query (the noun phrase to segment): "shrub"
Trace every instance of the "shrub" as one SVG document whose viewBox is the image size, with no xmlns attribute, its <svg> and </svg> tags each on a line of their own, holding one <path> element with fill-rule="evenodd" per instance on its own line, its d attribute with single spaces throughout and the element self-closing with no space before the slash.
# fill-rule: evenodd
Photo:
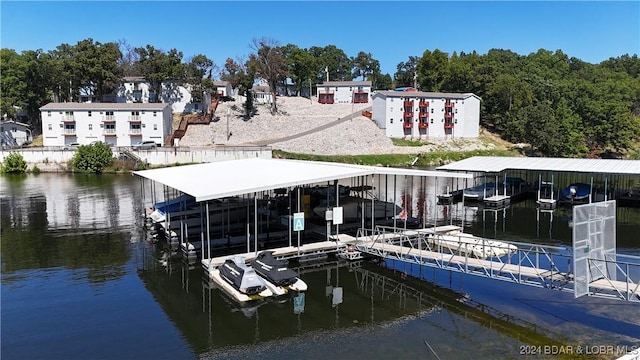
<svg viewBox="0 0 640 360">
<path fill-rule="evenodd" d="M 2 173 L 25 173 L 27 169 L 27 164 L 23 157 L 20 153 L 14 152 L 12 151 L 5 159 L 1 167 Z"/>
<path fill-rule="evenodd" d="M 39 174 L 41 171 L 41 169 L 36 165 L 34 165 L 31 171 L 31 172 L 35 174 Z"/>
<path fill-rule="evenodd" d="M 99 142 L 88 145 L 80 145 L 71 161 L 72 168 L 77 171 L 97 173 L 101 173 L 104 169 L 112 163 L 113 159 L 112 150 L 104 143 Z"/>
</svg>

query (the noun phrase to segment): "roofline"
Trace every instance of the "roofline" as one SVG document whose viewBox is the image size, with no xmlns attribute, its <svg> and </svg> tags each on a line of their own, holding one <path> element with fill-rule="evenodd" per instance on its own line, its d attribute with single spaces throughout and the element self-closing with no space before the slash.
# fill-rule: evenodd
<svg viewBox="0 0 640 360">
<path fill-rule="evenodd" d="M 171 187 L 184 193 L 195 197 L 197 202 L 205 201 L 269 190 L 284 187 L 292 187 L 324 182 L 332 180 L 338 180 L 370 175 L 398 175 L 472 179 L 473 175 L 438 171 L 431 171 L 415 169 L 368 166 L 339 163 L 284 159 L 254 159 L 230 160 L 203 164 L 187 165 L 179 167 L 134 171 L 133 174 L 162 184 Z M 194 189 L 185 183 L 175 184 L 174 173 L 184 173 L 185 170 L 193 170 L 200 166 L 204 172 L 207 168 L 216 166 L 216 164 L 225 163 L 224 165 L 243 166 L 250 162 L 263 162 L 265 161 L 273 161 L 293 163 L 297 163 L 303 168 L 305 164 L 338 167 L 346 168 L 344 174 L 337 176 L 330 174 L 307 179 L 287 181 L 284 173 L 277 183 L 273 183 L 230 191 L 215 192 L 215 190 L 207 194 L 197 194 L 193 192 Z M 163 176 L 166 172 L 166 180 L 163 180 Z"/>
</svg>

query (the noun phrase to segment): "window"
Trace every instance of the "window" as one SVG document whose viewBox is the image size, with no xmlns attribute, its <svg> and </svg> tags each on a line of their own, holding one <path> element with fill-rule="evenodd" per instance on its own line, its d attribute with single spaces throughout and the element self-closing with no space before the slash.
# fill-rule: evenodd
<svg viewBox="0 0 640 360">
<path fill-rule="evenodd" d="M 158 124 L 154 124 L 153 129 L 154 131 L 158 130 L 157 125 Z"/>
<path fill-rule="evenodd" d="M 93 129 L 92 124 L 88 124 L 88 129 L 91 130 Z"/>
<path fill-rule="evenodd" d="M 112 111 L 106 111 L 105 114 L 107 116 L 114 116 L 114 112 Z"/>
<path fill-rule="evenodd" d="M 434 109 L 432 107 L 431 109 L 431 113 L 433 114 L 434 113 Z"/>
<path fill-rule="evenodd" d="M 48 130 L 51 131 L 52 131 L 52 124 L 48 124 Z"/>
<path fill-rule="evenodd" d="M 140 112 L 138 111 L 132 111 L 131 114 L 133 116 L 139 116 L 140 114 Z"/>
<path fill-rule="evenodd" d="M 49 117 L 51 116 L 51 111 L 49 111 L 47 112 Z"/>
<path fill-rule="evenodd" d="M 393 122 L 393 118 L 391 118 L 390 121 L 391 125 Z"/>
<path fill-rule="evenodd" d="M 88 117 L 91 117 L 92 116 L 92 112 L 90 111 L 88 111 Z"/>
<path fill-rule="evenodd" d="M 155 117 L 157 113 L 155 110 L 153 113 L 154 118 Z"/>
</svg>

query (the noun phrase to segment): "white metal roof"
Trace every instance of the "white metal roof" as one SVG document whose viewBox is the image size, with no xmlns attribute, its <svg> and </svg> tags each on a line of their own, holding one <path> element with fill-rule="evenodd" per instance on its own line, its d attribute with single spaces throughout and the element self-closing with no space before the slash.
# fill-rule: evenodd
<svg viewBox="0 0 640 360">
<path fill-rule="evenodd" d="M 247 159 L 223 161 L 201 164 L 137 171 L 134 174 L 160 183 L 195 197 L 197 202 L 267 190 L 348 178 L 373 174 L 450 177 L 463 178 L 471 178 L 471 174 L 460 174 L 410 169 L 366 166 L 337 163 L 276 159 L 251 158 Z"/>
<path fill-rule="evenodd" d="M 616 174 L 640 175 L 640 160 L 596 159 L 553 158 L 531 157 L 494 157 L 479 156 L 469 158 L 439 167 L 436 170 L 457 171 L 482 172 L 493 172 L 498 173 L 507 170 L 555 171 L 560 172 L 570 172 Z"/>
</svg>

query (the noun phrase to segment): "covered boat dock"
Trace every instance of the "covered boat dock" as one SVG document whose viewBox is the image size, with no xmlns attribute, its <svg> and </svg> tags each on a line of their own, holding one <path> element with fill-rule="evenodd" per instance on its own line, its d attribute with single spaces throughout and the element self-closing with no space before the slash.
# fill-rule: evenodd
<svg viewBox="0 0 640 360">
<path fill-rule="evenodd" d="M 611 199 L 616 199 L 620 205 L 640 206 L 640 160 L 600 159 L 551 158 L 533 157 L 506 157 L 476 156 L 438 167 L 439 171 L 459 172 L 480 174 L 485 180 L 495 178 L 496 184 L 500 184 L 500 180 L 509 176 L 522 176 L 525 180 L 533 185 L 531 190 L 537 193 L 536 198 L 541 207 L 554 207 L 559 197 L 561 189 L 575 183 L 587 183 L 592 191 L 588 195 L 587 202 L 604 201 Z M 486 201 L 504 201 L 506 197 L 506 181 L 504 181 L 505 192 L 501 196 L 499 188 L 493 198 L 487 198 Z"/>
</svg>

